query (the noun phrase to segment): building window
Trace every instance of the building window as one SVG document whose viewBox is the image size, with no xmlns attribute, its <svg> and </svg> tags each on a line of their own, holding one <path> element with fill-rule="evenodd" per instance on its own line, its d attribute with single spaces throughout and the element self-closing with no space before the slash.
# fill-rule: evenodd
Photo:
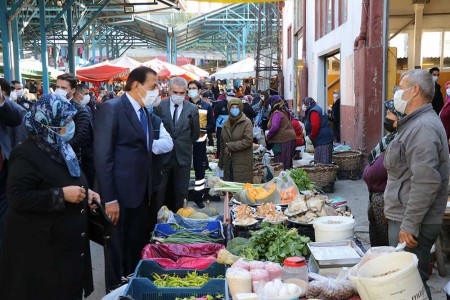
<svg viewBox="0 0 450 300">
<path fill-rule="evenodd" d="M 348 0 L 315 0 L 316 32 L 316 40 L 322 37 L 347 21 Z"/>
<path fill-rule="evenodd" d="M 292 57 L 292 25 L 290 25 L 287 30 L 287 53 L 288 59 Z"/>
<path fill-rule="evenodd" d="M 406 33 L 399 33 L 394 37 L 389 40 L 389 47 L 395 47 L 397 50 L 397 70 L 408 70 L 408 34 Z"/>
</svg>

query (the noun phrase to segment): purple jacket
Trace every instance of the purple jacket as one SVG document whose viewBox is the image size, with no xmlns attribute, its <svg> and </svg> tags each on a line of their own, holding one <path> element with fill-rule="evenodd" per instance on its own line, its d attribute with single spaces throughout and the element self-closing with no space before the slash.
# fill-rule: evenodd
<svg viewBox="0 0 450 300">
<path fill-rule="evenodd" d="M 384 159 L 384 153 L 382 153 L 375 161 L 372 165 L 368 165 L 364 170 L 363 178 L 367 185 L 370 193 L 384 193 L 387 183 L 387 171 L 385 168 L 383 163 Z"/>
<path fill-rule="evenodd" d="M 283 116 L 281 112 L 275 111 L 272 117 L 272 121 L 271 125 L 272 125 L 267 135 L 267 140 L 271 140 L 278 132 L 281 125 L 281 123 Z"/>
</svg>

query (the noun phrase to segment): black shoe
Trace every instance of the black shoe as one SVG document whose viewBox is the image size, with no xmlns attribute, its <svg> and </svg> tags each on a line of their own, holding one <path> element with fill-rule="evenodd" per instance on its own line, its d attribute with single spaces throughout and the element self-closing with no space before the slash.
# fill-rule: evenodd
<svg viewBox="0 0 450 300">
<path fill-rule="evenodd" d="M 202 200 L 194 200 L 195 203 L 198 208 L 203 209 L 205 206 Z"/>
</svg>

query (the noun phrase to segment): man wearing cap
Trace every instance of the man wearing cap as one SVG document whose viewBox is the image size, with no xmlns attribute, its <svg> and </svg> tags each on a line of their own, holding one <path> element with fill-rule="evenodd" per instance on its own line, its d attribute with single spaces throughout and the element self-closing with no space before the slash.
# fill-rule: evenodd
<svg viewBox="0 0 450 300">
<path fill-rule="evenodd" d="M 216 125 L 217 129 L 216 128 L 217 149 L 217 156 L 221 155 L 220 154 L 220 142 L 222 129 L 223 125 L 229 116 L 227 105 L 231 98 L 235 96 L 235 92 L 233 89 L 229 89 L 229 90 L 225 92 L 225 99 L 216 102 L 216 104 L 214 108 L 214 116 L 216 121 Z"/>
<path fill-rule="evenodd" d="M 200 90 L 201 86 L 200 82 L 194 80 L 188 83 L 188 91 L 189 101 L 198 107 L 200 127 L 200 135 L 198 140 L 193 145 L 193 164 L 195 172 L 195 186 L 193 194 L 194 201 L 199 208 L 203 208 L 204 206 L 203 202 L 205 185 L 205 170 L 209 167 L 208 162 L 206 148 L 206 143 L 207 135 L 214 133 L 215 129 L 213 112 L 211 105 L 203 100 L 200 94 Z"/>
</svg>

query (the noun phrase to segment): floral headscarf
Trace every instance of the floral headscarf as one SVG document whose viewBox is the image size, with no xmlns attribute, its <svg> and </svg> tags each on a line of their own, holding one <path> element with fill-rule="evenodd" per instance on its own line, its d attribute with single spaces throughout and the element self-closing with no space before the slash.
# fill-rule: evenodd
<svg viewBox="0 0 450 300">
<path fill-rule="evenodd" d="M 311 97 L 305 97 L 302 101 L 302 102 L 306 107 L 308 110 L 311 106 L 312 107 L 316 105 L 316 101 Z"/>
<path fill-rule="evenodd" d="M 68 122 L 78 111 L 66 100 L 55 94 L 44 94 L 32 107 L 31 111 L 28 112 L 25 117 L 25 124 L 29 133 L 33 135 L 39 140 L 48 144 L 57 151 L 65 162 L 72 177 L 80 177 L 80 167 L 75 153 L 70 145 L 65 141 L 61 137 L 58 133 L 62 127 L 65 127 Z"/>
</svg>

